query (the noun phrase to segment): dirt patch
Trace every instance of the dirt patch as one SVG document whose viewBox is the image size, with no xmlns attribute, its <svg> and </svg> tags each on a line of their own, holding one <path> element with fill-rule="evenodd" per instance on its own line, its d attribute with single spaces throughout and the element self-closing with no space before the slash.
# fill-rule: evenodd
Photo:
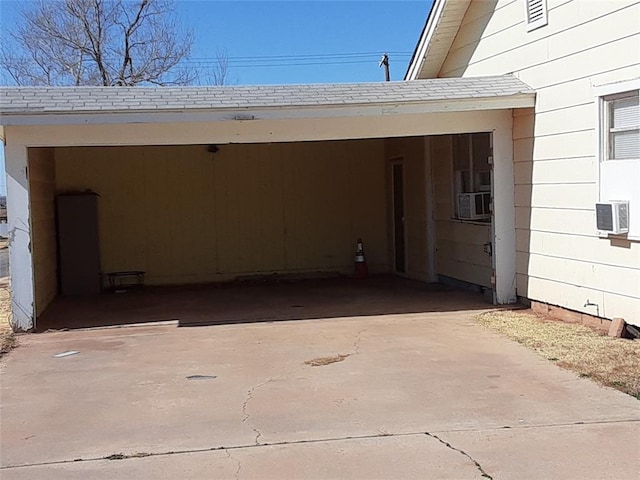
<svg viewBox="0 0 640 480">
<path fill-rule="evenodd" d="M 603 385 L 612 387 L 640 399 L 640 341 L 612 338 L 600 335 L 587 327 L 580 325 L 563 323 L 546 319 L 528 311 L 502 311 L 482 314 L 476 318 L 479 323 L 512 339 L 532 349 L 562 367 L 572 370 L 582 377 L 588 377 Z"/>
<path fill-rule="evenodd" d="M 14 333 L 11 327 L 10 321 L 11 317 L 10 292 L 8 281 L 5 279 L 0 280 L 0 358 L 18 344 Z"/>
<path fill-rule="evenodd" d="M 323 357 L 317 358 L 303 362 L 306 364 L 314 367 L 319 366 L 323 366 L 328 365 L 334 363 L 341 362 L 345 359 L 351 355 L 349 354 L 344 354 L 328 357 Z"/>
</svg>

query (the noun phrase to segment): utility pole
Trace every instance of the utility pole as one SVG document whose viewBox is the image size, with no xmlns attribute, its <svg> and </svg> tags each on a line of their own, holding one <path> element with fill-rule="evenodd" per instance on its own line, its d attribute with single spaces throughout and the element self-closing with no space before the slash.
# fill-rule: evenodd
<svg viewBox="0 0 640 480">
<path fill-rule="evenodd" d="M 390 80 L 389 61 L 389 57 L 387 53 L 383 53 L 382 57 L 379 63 L 379 67 L 385 66 L 385 81 L 389 82 Z"/>
</svg>

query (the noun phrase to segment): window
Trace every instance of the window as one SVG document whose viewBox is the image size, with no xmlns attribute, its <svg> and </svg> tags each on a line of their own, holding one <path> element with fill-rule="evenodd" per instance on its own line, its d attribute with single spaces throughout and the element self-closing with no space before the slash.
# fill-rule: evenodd
<svg viewBox="0 0 640 480">
<path fill-rule="evenodd" d="M 453 187 L 455 210 L 456 219 L 490 221 L 491 185 L 491 138 L 489 133 L 477 133 L 473 134 L 461 134 L 453 136 Z"/>
<path fill-rule="evenodd" d="M 610 204 L 609 209 L 621 204 L 628 204 L 627 214 L 628 240 L 640 241 L 640 106 L 639 101 L 640 79 L 633 79 L 593 87 L 597 116 L 596 176 L 598 188 L 598 196 L 594 199 L 596 204 Z M 601 237 L 601 228 L 595 221 L 594 228 Z"/>
<path fill-rule="evenodd" d="M 528 32 L 544 26 L 548 24 L 547 15 L 547 9 L 546 0 L 525 0 L 527 32 Z"/>
<path fill-rule="evenodd" d="M 603 160 L 621 160 L 640 159 L 640 112 L 639 95 L 638 90 L 619 94 L 603 97 L 604 106 L 603 111 L 604 116 L 602 123 L 603 130 L 602 134 L 604 142 L 603 155 Z"/>
</svg>

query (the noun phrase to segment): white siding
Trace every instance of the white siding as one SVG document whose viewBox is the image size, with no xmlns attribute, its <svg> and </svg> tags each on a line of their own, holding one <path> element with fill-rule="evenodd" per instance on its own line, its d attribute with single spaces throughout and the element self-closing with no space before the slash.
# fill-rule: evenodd
<svg viewBox="0 0 640 480">
<path fill-rule="evenodd" d="M 575 0 L 548 0 L 548 25 L 531 32 L 526 32 L 524 0 L 500 0 L 496 3 L 474 0 L 469 8 L 438 76 L 477 76 L 512 72 L 537 91 L 536 108 L 515 111 L 513 129 L 516 201 L 517 287 L 519 295 L 579 311 L 609 317 L 623 317 L 630 323 L 640 324 L 640 242 L 602 239 L 596 236 L 594 206 L 598 198 L 596 143 L 596 108 L 594 100 L 594 86 L 640 77 L 640 3 L 636 0 L 585 1 Z M 599 312 L 584 306 L 588 300 L 599 305 Z"/>
</svg>

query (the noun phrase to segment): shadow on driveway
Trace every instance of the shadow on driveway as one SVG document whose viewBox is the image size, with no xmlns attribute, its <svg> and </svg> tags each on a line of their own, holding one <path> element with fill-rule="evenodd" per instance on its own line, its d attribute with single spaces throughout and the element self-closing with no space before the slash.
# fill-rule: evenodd
<svg viewBox="0 0 640 480">
<path fill-rule="evenodd" d="M 245 323 L 415 313 L 458 311 L 486 308 L 488 304 L 482 295 L 457 291 L 439 284 L 429 284 L 392 276 L 378 276 L 363 280 L 344 278 L 254 283 L 242 282 L 226 284 L 185 287 L 149 287 L 120 294 L 106 294 L 89 299 L 57 298 L 37 321 L 37 330 L 41 332 L 51 329 L 68 329 L 167 321 L 175 321 L 181 326 Z"/>
</svg>

